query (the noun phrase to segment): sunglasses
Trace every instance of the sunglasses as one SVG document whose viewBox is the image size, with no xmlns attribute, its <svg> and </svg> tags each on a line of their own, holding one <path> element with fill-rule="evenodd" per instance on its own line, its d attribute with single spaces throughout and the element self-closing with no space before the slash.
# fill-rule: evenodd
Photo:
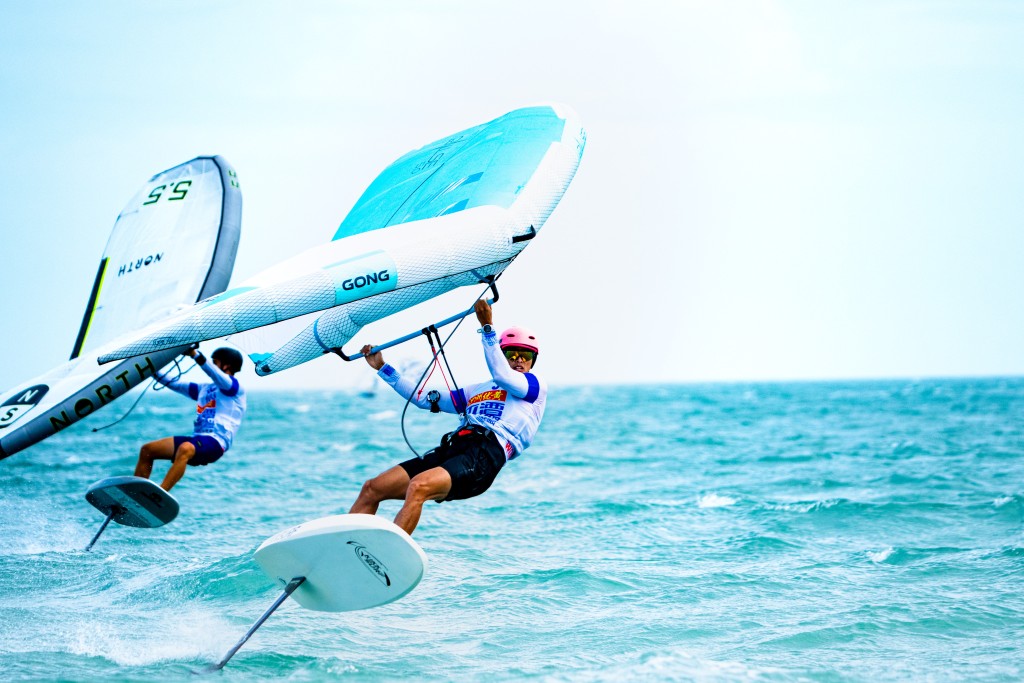
<svg viewBox="0 0 1024 683">
<path fill-rule="evenodd" d="M 532 351 L 517 349 L 505 349 L 503 352 L 506 358 L 510 361 L 517 361 L 519 360 L 533 362 L 535 359 L 536 354 Z"/>
</svg>

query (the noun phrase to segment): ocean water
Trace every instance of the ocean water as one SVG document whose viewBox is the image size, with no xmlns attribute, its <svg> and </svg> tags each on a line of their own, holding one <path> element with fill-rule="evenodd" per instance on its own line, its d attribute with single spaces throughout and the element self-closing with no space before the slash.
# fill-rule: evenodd
<svg viewBox="0 0 1024 683">
<path fill-rule="evenodd" d="M 427 505 L 415 537 L 431 560 L 424 581 L 403 600 L 372 610 L 339 614 L 311 612 L 288 600 L 216 677 L 226 680 L 353 681 L 1017 681 L 1024 673 L 1024 379 L 1009 379 L 553 388 L 536 445 L 504 470 L 488 493 L 470 501 Z M 175 522 L 156 530 L 111 526 L 89 554 L 82 550 L 103 519 L 82 497 L 88 485 L 105 476 L 131 473 L 140 443 L 189 429 L 189 402 L 166 392 L 146 396 L 126 421 L 93 434 L 128 408 L 118 405 L 0 465 L 0 680 L 136 681 L 195 680 L 190 671 L 218 660 L 277 597 L 279 590 L 256 566 L 251 554 L 269 535 L 309 519 L 346 511 L 363 480 L 409 455 L 400 433 L 401 400 L 392 393 L 251 393 L 249 415 L 232 452 L 211 468 L 191 468 L 175 492 L 183 510 Z M 453 419 L 416 411 L 405 419 L 412 442 L 425 450 Z M 381 507 L 390 518 L 399 505 Z"/>
</svg>

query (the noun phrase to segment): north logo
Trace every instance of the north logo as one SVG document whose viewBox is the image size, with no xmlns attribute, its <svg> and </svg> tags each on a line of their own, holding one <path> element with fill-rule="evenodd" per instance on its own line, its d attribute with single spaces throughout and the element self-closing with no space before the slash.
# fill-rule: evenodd
<svg viewBox="0 0 1024 683">
<path fill-rule="evenodd" d="M 122 276 L 150 265 L 161 261 L 164 255 L 162 251 L 161 253 L 153 254 L 128 262 L 120 266 L 118 273 L 118 277 Z"/>
<path fill-rule="evenodd" d="M 40 384 L 29 387 L 19 392 L 0 404 L 0 429 L 7 428 L 39 403 L 48 390 L 48 386 Z"/>
</svg>

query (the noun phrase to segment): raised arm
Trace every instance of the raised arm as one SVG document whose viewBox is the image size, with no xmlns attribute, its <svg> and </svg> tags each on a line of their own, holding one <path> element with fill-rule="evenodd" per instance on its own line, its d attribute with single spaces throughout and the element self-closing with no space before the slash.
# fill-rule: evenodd
<svg viewBox="0 0 1024 683">
<path fill-rule="evenodd" d="M 489 334 L 482 334 L 482 341 L 485 359 L 494 382 L 513 395 L 531 402 L 539 395 L 540 383 L 537 377 L 531 373 L 523 373 L 513 370 L 506 360 L 499 346 L 500 342 L 497 333 L 492 330 Z"/>
<path fill-rule="evenodd" d="M 473 306 L 483 334 L 480 340 L 483 344 L 483 356 L 487 363 L 487 369 L 497 385 L 513 395 L 533 403 L 541 393 L 541 381 L 533 373 L 518 373 L 510 367 L 501 348 L 501 342 L 496 331 L 490 325 L 493 321 L 490 305 L 483 299 L 478 299 Z"/>
<path fill-rule="evenodd" d="M 490 328 L 492 321 L 492 313 L 490 305 L 483 298 L 475 302 L 475 310 L 478 320 L 485 331 L 482 335 L 482 341 L 485 359 L 492 377 L 499 386 L 515 396 L 531 402 L 536 399 L 540 391 L 540 383 L 538 378 L 531 373 L 522 373 L 512 369 L 506 360 L 500 348 L 500 341 L 496 332 Z"/>
<path fill-rule="evenodd" d="M 240 386 L 238 380 L 219 369 L 214 363 L 205 358 L 202 354 L 198 354 L 196 358 L 197 365 L 203 370 L 223 393 L 228 396 L 233 396 L 237 394 Z"/>
</svg>

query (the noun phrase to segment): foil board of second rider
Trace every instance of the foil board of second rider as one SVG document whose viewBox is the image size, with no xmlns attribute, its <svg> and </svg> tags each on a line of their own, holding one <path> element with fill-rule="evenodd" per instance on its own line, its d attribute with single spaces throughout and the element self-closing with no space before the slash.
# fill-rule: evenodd
<svg viewBox="0 0 1024 683">
<path fill-rule="evenodd" d="M 106 520 L 85 550 L 90 549 L 111 520 L 126 526 L 142 528 L 156 528 L 171 522 L 179 513 L 179 504 L 173 496 L 148 479 L 132 476 L 117 476 L 103 479 L 93 484 L 86 492 L 86 500 L 106 516 Z"/>
</svg>

